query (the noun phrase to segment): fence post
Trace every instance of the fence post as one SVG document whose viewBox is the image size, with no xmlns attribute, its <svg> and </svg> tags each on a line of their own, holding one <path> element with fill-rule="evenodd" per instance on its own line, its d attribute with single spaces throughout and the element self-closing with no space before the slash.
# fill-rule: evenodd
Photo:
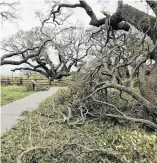
<svg viewBox="0 0 157 163">
<path fill-rule="evenodd" d="M 19 85 L 22 85 L 23 83 L 22 77 L 21 79 L 20 77 L 20 81 Z"/>
<path fill-rule="evenodd" d="M 51 82 L 52 80 L 49 76 L 49 85 L 51 85 Z"/>
<path fill-rule="evenodd" d="M 8 76 L 7 80 L 7 84 L 10 84 L 10 78 Z"/>
<path fill-rule="evenodd" d="M 31 80 L 32 84 L 32 86 L 33 92 L 35 89 L 35 87 L 37 83 L 33 80 Z"/>
</svg>

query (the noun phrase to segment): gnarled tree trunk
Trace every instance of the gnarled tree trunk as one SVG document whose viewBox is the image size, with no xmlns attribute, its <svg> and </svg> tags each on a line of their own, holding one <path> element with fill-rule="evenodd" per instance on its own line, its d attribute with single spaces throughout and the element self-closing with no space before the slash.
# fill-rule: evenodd
<svg viewBox="0 0 157 163">
<path fill-rule="evenodd" d="M 155 64 L 152 71 L 151 71 L 149 75 L 147 75 L 145 70 L 146 70 L 145 68 L 140 71 L 139 76 L 139 86 L 141 94 L 141 95 L 151 102 L 153 104 L 156 106 L 157 106 L 157 64 Z"/>
</svg>

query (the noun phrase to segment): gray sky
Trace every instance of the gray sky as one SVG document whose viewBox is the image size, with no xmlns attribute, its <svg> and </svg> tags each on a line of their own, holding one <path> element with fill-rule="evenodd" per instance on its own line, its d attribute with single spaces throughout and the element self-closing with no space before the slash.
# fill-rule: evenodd
<svg viewBox="0 0 157 163">
<path fill-rule="evenodd" d="M 14 34 L 19 30 L 29 30 L 34 27 L 40 25 L 40 22 L 38 18 L 36 17 L 35 12 L 37 10 L 41 10 L 44 8 L 44 4 L 45 0 L 20 0 L 21 4 L 20 12 L 20 16 L 19 14 L 20 20 L 15 24 L 13 24 L 9 22 L 2 25 L 0 31 L 0 41 L 6 37 L 8 37 Z M 89 18 L 83 9 L 74 9 L 74 13 L 72 18 L 72 22 L 76 22 L 76 20 L 79 20 L 80 21 L 88 27 L 89 26 L 88 24 L 90 19 Z M 86 0 L 87 3 L 92 7 L 96 14 L 98 18 L 102 18 L 103 16 L 100 11 L 102 10 L 102 7 L 100 3 L 97 3 L 97 0 Z M 133 0 L 127 1 L 129 0 L 124 0 L 124 3 L 126 3 L 141 10 L 146 11 L 146 4 L 145 2 L 141 2 L 141 0 Z M 105 10 L 111 13 L 112 14 L 116 9 L 118 0 L 108 0 L 108 3 L 104 3 L 106 4 Z M 9 71 L 15 66 L 9 65 L 3 65 L 1 69 L 1 74 L 3 75 L 7 75 L 11 76 L 13 72 Z M 69 0 L 70 3 L 74 3 L 78 2 L 78 0 Z M 2 56 L 2 52 L 0 50 L 1 54 Z"/>
</svg>

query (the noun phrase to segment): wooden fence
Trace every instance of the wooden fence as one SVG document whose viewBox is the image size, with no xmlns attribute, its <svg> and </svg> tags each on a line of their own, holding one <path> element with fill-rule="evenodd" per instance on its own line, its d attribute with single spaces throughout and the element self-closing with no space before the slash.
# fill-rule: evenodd
<svg viewBox="0 0 157 163">
<path fill-rule="evenodd" d="M 46 78 L 33 78 L 35 79 L 28 78 L 16 77 L 12 78 L 6 77 L 1 77 L 1 84 L 4 85 L 26 85 L 30 83 L 35 83 L 39 85 L 46 86 L 50 85 L 51 86 L 66 86 L 74 84 L 74 80 L 73 82 L 71 78 L 66 78 L 58 80 L 53 80 L 51 81 Z"/>
</svg>

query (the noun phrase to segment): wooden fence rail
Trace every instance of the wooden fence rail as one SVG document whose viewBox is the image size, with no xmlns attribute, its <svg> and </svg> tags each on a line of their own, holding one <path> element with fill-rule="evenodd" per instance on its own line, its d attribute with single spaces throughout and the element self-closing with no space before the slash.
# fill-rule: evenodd
<svg viewBox="0 0 157 163">
<path fill-rule="evenodd" d="M 1 84 L 4 85 L 26 85 L 30 83 L 34 82 L 38 85 L 47 86 L 45 85 L 49 86 L 47 85 L 56 86 L 65 86 L 70 84 L 74 84 L 72 83 L 75 82 L 70 79 L 57 80 L 53 80 L 51 81 L 45 78 L 43 79 L 44 78 L 36 79 L 38 78 L 33 79 L 27 78 L 12 78 L 6 77 L 8 78 L 1 78 Z"/>
</svg>

